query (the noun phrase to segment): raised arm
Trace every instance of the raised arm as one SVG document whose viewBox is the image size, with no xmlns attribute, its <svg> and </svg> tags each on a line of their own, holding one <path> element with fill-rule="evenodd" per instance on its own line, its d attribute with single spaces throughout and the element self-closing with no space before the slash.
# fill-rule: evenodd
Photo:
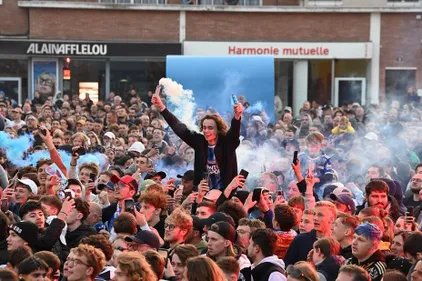
<svg viewBox="0 0 422 281">
<path fill-rule="evenodd" d="M 234 105 L 234 116 L 231 122 L 231 124 L 230 128 L 227 132 L 227 137 L 232 140 L 234 140 L 238 143 L 239 142 L 241 122 L 241 116 L 243 112 L 244 108 L 242 104 L 239 103 Z"/>
<path fill-rule="evenodd" d="M 40 130 L 38 130 L 38 135 L 42 138 L 48 149 L 50 153 L 50 157 L 51 159 L 58 167 L 63 173 L 66 177 L 68 177 L 66 168 L 59 153 L 58 152 L 53 143 L 51 134 L 50 133 L 44 126 L 41 126 Z M 45 132 L 45 135 L 42 133 Z"/>
<path fill-rule="evenodd" d="M 169 125 L 178 136 L 191 147 L 194 147 L 199 144 L 195 141 L 200 134 L 192 130 L 188 129 L 186 125 L 183 123 L 166 108 L 159 96 L 160 86 L 158 86 L 156 91 L 152 98 L 152 104 L 156 106 Z"/>
</svg>

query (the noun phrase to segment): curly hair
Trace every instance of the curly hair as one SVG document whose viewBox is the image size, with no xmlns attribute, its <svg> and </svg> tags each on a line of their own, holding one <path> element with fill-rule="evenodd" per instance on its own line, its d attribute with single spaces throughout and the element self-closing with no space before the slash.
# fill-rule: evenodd
<svg viewBox="0 0 422 281">
<path fill-rule="evenodd" d="M 217 131 L 219 135 L 225 136 L 228 130 L 228 128 L 225 122 L 221 116 L 217 114 L 208 114 L 200 120 L 200 130 L 202 133 L 203 129 L 203 124 L 205 120 L 214 120 L 217 126 Z"/>
<path fill-rule="evenodd" d="M 82 244 L 77 247 L 70 250 L 70 252 L 76 255 L 81 256 L 85 256 L 87 261 L 88 265 L 94 269 L 92 274 L 91 277 L 93 279 L 99 274 L 104 267 L 106 263 L 105 256 L 101 251 L 93 246 L 84 244 Z"/>
<path fill-rule="evenodd" d="M 156 276 L 152 269 L 151 265 L 147 262 L 145 258 L 141 253 L 135 252 L 124 253 L 120 254 L 117 258 L 117 263 L 119 268 L 128 276 L 128 280 L 137 281 L 142 281 L 157 280 Z"/>
<path fill-rule="evenodd" d="M 171 215 L 166 218 L 165 222 L 168 223 L 172 223 L 184 230 L 188 230 L 186 236 L 189 233 L 193 226 L 193 220 L 191 216 L 186 212 L 180 208 L 176 208 Z"/>
<path fill-rule="evenodd" d="M 154 190 L 155 191 L 150 191 L 145 193 L 139 198 L 138 202 L 152 205 L 153 206 L 157 209 L 160 208 L 163 210 L 166 208 L 167 204 L 167 199 L 164 193 L 160 192 L 158 192 Z"/>
</svg>

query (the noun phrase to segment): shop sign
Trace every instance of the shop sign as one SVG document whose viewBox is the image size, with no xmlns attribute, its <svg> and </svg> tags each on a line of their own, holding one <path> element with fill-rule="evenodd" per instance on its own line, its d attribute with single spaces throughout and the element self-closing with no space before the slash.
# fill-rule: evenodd
<svg viewBox="0 0 422 281">
<path fill-rule="evenodd" d="M 28 48 L 26 54 L 47 55 L 67 55 L 71 56 L 78 55 L 101 56 L 107 55 L 107 44 L 71 44 L 41 43 L 31 43 Z"/>
<path fill-rule="evenodd" d="M 12 40 L 8 39 L 0 40 L 0 55 L 19 55 L 54 58 L 61 57 L 164 57 L 168 55 L 182 55 L 182 47 L 181 43 L 129 42 L 118 42 L 68 41 L 25 40 L 21 39 Z"/>
<path fill-rule="evenodd" d="M 260 42 L 220 42 L 186 41 L 184 44 L 184 55 L 203 56 L 226 56 L 249 55 L 268 55 L 276 58 L 307 59 L 370 59 L 372 56 L 372 43 L 368 42 L 333 43 L 331 42 L 311 43 L 307 42 L 302 43 Z"/>
</svg>

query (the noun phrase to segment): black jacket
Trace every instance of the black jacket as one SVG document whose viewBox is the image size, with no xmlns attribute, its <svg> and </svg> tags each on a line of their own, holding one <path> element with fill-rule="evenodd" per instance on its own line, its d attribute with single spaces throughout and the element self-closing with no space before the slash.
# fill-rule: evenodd
<svg viewBox="0 0 422 281">
<path fill-rule="evenodd" d="M 345 264 L 350 264 L 357 265 L 365 269 L 371 277 L 373 281 L 381 281 L 382 278 L 386 270 L 386 265 L 384 261 L 385 260 L 384 256 L 381 251 L 377 250 L 372 256 L 365 261 L 361 262 L 359 262 L 357 258 L 353 257 L 347 260 L 346 260 Z"/>
<path fill-rule="evenodd" d="M 317 272 L 321 273 L 325 277 L 327 281 L 334 281 L 338 278 L 337 277 L 341 264 L 342 263 L 333 256 L 328 256 L 330 257 L 325 258 L 320 264 L 316 265 L 316 268 Z"/>
<path fill-rule="evenodd" d="M 81 224 L 78 228 L 73 231 L 66 234 L 66 240 L 68 248 L 71 249 L 78 246 L 79 243 L 82 239 L 91 235 L 97 234 L 96 230 L 92 227 L 84 224 Z"/>
<path fill-rule="evenodd" d="M 59 241 L 60 236 L 64 227 L 65 227 L 65 222 L 60 219 L 56 218 L 51 221 L 51 223 L 45 230 L 41 235 L 39 235 L 36 246 L 37 251 L 51 251 L 57 241 Z"/>
<path fill-rule="evenodd" d="M 225 136 L 219 135 L 214 151 L 217 163 L 220 170 L 220 176 L 225 188 L 237 174 L 237 166 L 236 149 L 240 143 L 240 121 L 233 118 L 231 122 L 231 126 L 230 128 Z M 188 129 L 187 126 L 177 119 L 169 110 L 165 109 L 161 114 L 176 134 L 187 144 L 194 149 L 195 153 L 194 168 L 194 186 L 198 185 L 203 178 L 203 175 L 206 170 L 208 155 L 208 144 L 204 136 L 197 132 Z"/>
<path fill-rule="evenodd" d="M 309 251 L 313 249 L 313 244 L 317 239 L 315 230 L 311 230 L 310 232 L 306 233 L 300 234 L 294 238 L 287 251 L 284 260 L 286 267 L 286 269 L 288 265 L 293 265 L 299 261 L 306 261 Z"/>
<path fill-rule="evenodd" d="M 344 248 L 341 248 L 340 253 L 340 255 L 344 257 L 346 259 L 348 259 L 354 256 L 352 254 L 352 249 L 351 245 L 348 246 Z"/>
<path fill-rule="evenodd" d="M 0 240 L 0 264 L 5 264 L 9 262 L 9 253 L 7 249 L 7 243 L 6 239 L 2 239 L 4 240 Z"/>
</svg>

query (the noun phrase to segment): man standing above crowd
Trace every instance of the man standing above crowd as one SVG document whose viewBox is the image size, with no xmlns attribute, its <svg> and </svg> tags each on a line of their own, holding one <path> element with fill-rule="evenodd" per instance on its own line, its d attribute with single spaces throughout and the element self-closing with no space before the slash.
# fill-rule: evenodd
<svg viewBox="0 0 422 281">
<path fill-rule="evenodd" d="M 208 172 L 210 179 L 210 189 L 222 189 L 230 184 L 231 180 L 237 175 L 237 166 L 236 149 L 240 143 L 239 139 L 240 135 L 240 121 L 243 111 L 243 106 L 239 103 L 234 106 L 234 117 L 232 120 L 230 129 L 228 129 L 224 121 L 220 115 L 216 114 L 209 114 L 202 118 L 200 124 L 200 130 L 203 134 L 198 133 L 188 129 L 186 125 L 180 122 L 165 106 L 159 96 L 160 85 L 152 98 L 152 104 L 157 107 L 169 125 L 178 136 L 191 147 L 195 150 L 195 161 L 194 168 L 195 172 L 194 179 L 194 185 L 197 186 L 203 178 L 204 172 Z"/>
</svg>

